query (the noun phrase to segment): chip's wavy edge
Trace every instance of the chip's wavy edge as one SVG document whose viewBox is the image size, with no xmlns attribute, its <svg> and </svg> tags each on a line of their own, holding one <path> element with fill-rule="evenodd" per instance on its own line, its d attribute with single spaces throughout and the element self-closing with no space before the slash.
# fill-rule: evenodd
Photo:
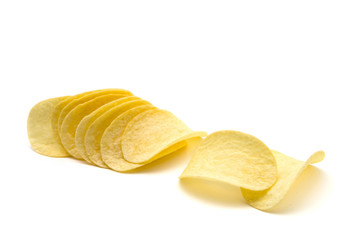
<svg viewBox="0 0 362 240">
<path fill-rule="evenodd" d="M 278 179 L 274 185 L 268 189 L 263 191 L 253 191 L 246 189 L 241 188 L 241 192 L 245 199 L 249 205 L 255 208 L 263 211 L 268 210 L 272 208 L 282 201 L 282 200 L 286 195 L 293 184 L 303 171 L 311 164 L 317 163 L 321 161 L 326 157 L 324 151 L 318 151 L 311 155 L 305 162 L 292 158 L 277 151 L 273 150 L 272 152 L 276 159 L 278 164 Z"/>
</svg>

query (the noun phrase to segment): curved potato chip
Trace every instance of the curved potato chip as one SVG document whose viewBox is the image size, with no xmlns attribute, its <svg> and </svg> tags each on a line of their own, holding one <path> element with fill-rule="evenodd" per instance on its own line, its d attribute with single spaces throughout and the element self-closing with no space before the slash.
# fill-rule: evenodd
<svg viewBox="0 0 362 240">
<path fill-rule="evenodd" d="M 107 94 L 101 96 L 95 97 L 95 98 L 83 103 L 76 106 L 67 114 L 62 123 L 61 129 L 59 133 L 60 138 L 63 145 L 67 152 L 77 159 L 82 159 L 82 157 L 77 150 L 75 143 L 75 133 L 78 125 L 83 118 L 97 109 L 102 106 L 108 103 L 117 99 L 125 97 L 127 95 L 119 94 Z"/>
<path fill-rule="evenodd" d="M 266 190 L 262 191 L 254 191 L 246 189 L 241 188 L 241 192 L 248 203 L 255 208 L 262 210 L 266 210 L 272 208 L 282 200 L 287 193 L 291 186 L 297 178 L 309 164 L 315 163 L 323 160 L 325 156 L 324 151 L 319 151 L 313 154 L 306 162 L 300 161 L 285 155 L 281 153 L 276 151 L 272 151 L 273 154 L 277 162 L 278 170 L 278 179 L 274 185 L 270 188 Z"/>
<path fill-rule="evenodd" d="M 269 188 L 275 183 L 277 176 L 277 165 L 271 150 L 260 140 L 250 135 L 236 131 L 219 131 L 209 135 L 204 139 L 182 174 L 179 178 L 201 178 L 209 180 L 214 180 L 224 182 L 239 187 L 255 190 L 263 190 Z"/>
<path fill-rule="evenodd" d="M 121 104 L 134 100 L 140 99 L 139 97 L 133 96 L 129 96 L 119 99 L 115 100 L 104 105 L 100 107 L 82 119 L 80 123 L 78 124 L 75 135 L 75 142 L 77 149 L 78 153 L 80 154 L 83 159 L 90 163 L 92 163 L 88 158 L 85 147 L 84 142 L 84 138 L 89 126 L 99 117 L 107 111 L 112 108 Z"/>
<path fill-rule="evenodd" d="M 52 131 L 52 118 L 55 107 L 58 103 L 68 98 L 69 97 L 58 97 L 45 100 L 38 103 L 30 110 L 27 121 L 27 128 L 28 136 L 32 149 L 38 153 L 47 156 L 55 157 L 59 157 L 68 156 L 68 153 L 64 149 L 62 145 L 57 141 L 57 132 Z"/>
<path fill-rule="evenodd" d="M 179 119 L 171 113 L 167 111 L 158 109 L 152 109 L 138 115 L 131 120 L 124 131 L 121 142 L 122 150 L 125 160 L 131 163 L 148 163 L 162 156 L 162 151 L 167 153 L 167 149 L 172 148 L 173 145 L 185 140 L 196 137 L 201 137 L 207 135 L 205 132 L 194 132 L 189 128 Z"/>
<path fill-rule="evenodd" d="M 145 105 L 150 105 L 150 103 L 144 100 L 133 100 L 114 107 L 109 110 L 103 114 L 99 117 L 91 124 L 86 132 L 84 139 L 84 143 L 87 155 L 89 160 L 93 163 L 98 166 L 107 168 L 107 165 L 102 161 L 100 145 L 101 139 L 103 134 L 105 130 L 117 116 L 134 107 Z"/>
<path fill-rule="evenodd" d="M 129 121 L 139 114 L 145 111 L 155 108 L 154 106 L 150 105 L 146 105 L 142 106 L 139 106 L 128 110 L 120 115 L 115 119 L 112 122 L 106 129 L 103 134 L 101 141 L 101 154 L 103 162 L 110 168 L 114 170 L 122 172 L 127 171 L 143 166 L 145 164 L 139 164 L 131 163 L 125 160 L 122 152 L 121 143 L 121 138 L 126 127 Z"/>
</svg>

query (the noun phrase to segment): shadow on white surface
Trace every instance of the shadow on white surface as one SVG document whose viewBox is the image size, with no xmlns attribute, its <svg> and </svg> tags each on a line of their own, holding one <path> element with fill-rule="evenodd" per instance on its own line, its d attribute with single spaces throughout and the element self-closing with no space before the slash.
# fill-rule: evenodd
<svg viewBox="0 0 362 240">
<path fill-rule="evenodd" d="M 229 207 L 239 207 L 237 208 L 248 207 L 240 192 L 239 188 L 234 186 L 219 182 L 206 180 L 202 179 L 187 179 L 189 178 L 180 180 L 179 184 L 182 190 L 187 193 L 195 196 L 200 199 L 204 202 L 209 203 L 220 206 Z"/>
<path fill-rule="evenodd" d="M 41 156 L 52 159 L 65 159 L 70 160 L 76 162 L 74 163 L 82 164 L 90 166 L 94 166 L 93 167 L 96 165 L 91 164 L 84 160 L 75 158 L 71 156 L 65 157 L 52 157 L 36 152 L 29 144 L 28 149 L 29 149 L 34 153 Z"/>
<path fill-rule="evenodd" d="M 327 194 L 330 189 L 331 182 L 327 173 L 316 167 L 311 165 L 306 168 L 293 184 L 288 192 L 282 201 L 274 207 L 267 211 L 268 213 L 279 214 L 290 214 L 304 211 L 312 208 L 316 208 L 322 204 L 322 200 L 325 200 Z"/>
</svg>

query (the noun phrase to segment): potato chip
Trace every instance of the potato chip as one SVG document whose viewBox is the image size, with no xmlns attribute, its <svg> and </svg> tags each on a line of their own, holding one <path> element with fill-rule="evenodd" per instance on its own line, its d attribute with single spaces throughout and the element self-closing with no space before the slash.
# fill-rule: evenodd
<svg viewBox="0 0 362 240">
<path fill-rule="evenodd" d="M 236 131 L 219 131 L 209 135 L 204 139 L 184 171 L 179 178 L 201 178 L 209 180 L 214 180 L 224 182 L 235 186 L 253 190 L 263 190 L 272 186 L 275 182 L 277 178 L 277 165 L 271 150 L 260 140 L 250 135 Z"/>
<path fill-rule="evenodd" d="M 150 103 L 144 100 L 134 100 L 119 105 L 112 108 L 107 111 L 99 117 L 89 126 L 84 138 L 84 143 L 87 155 L 89 160 L 96 165 L 102 167 L 107 167 L 107 165 L 102 161 L 100 145 L 103 134 L 105 130 L 117 116 L 132 108 L 143 105 L 150 105 Z"/>
<path fill-rule="evenodd" d="M 180 142 L 192 138 L 208 135 L 204 132 L 195 132 L 188 128 L 184 123 L 171 113 L 167 111 L 158 109 L 152 109 L 138 115 L 131 120 L 124 131 L 121 142 L 122 150 L 125 160 L 131 163 L 148 163 L 164 155 L 163 152 L 168 153 L 168 149 Z"/>
<path fill-rule="evenodd" d="M 42 154 L 46 156 L 59 157 L 68 156 L 68 153 L 64 149 L 62 145 L 58 142 L 56 137 L 57 133 L 52 130 L 52 118 L 55 107 L 58 103 L 70 97 L 58 97 L 56 98 L 48 99 L 44 101 L 38 103 L 30 110 L 27 121 L 27 128 L 28 136 L 32 149 L 38 153 Z"/>
<path fill-rule="evenodd" d="M 145 164 L 139 164 L 131 163 L 125 160 L 122 152 L 121 143 L 121 138 L 126 127 L 129 121 L 139 114 L 148 110 L 155 108 L 154 106 L 150 105 L 141 106 L 135 107 L 123 113 L 116 118 L 112 122 L 106 129 L 103 134 L 101 141 L 101 156 L 104 163 L 110 168 L 114 170 L 122 172 L 127 171 L 143 166 Z"/>
<path fill-rule="evenodd" d="M 247 189 L 241 188 L 241 192 L 248 203 L 249 204 L 254 207 L 261 210 L 265 210 L 269 209 L 273 207 L 281 201 L 287 193 L 291 186 L 307 166 L 311 164 L 316 163 L 323 160 L 325 155 L 323 151 L 319 151 L 313 154 L 306 162 L 300 161 L 285 155 L 281 153 L 276 151 L 272 151 L 273 154 L 277 162 L 278 170 L 278 179 L 274 185 L 270 188 L 262 191 L 254 191 Z"/>
<path fill-rule="evenodd" d="M 80 123 L 78 124 L 75 135 L 75 142 L 77 149 L 78 153 L 80 154 L 83 159 L 90 163 L 92 163 L 88 158 L 84 144 L 84 138 L 89 126 L 99 117 L 107 111 L 112 108 L 119 105 L 124 103 L 127 102 L 140 99 L 139 97 L 133 96 L 128 96 L 113 101 L 106 104 L 100 107 L 82 119 Z"/>
<path fill-rule="evenodd" d="M 75 158 L 82 159 L 82 156 L 78 152 L 75 143 L 75 133 L 78 125 L 83 118 L 97 109 L 102 106 L 117 99 L 127 96 L 122 94 L 107 94 L 101 96 L 95 97 L 95 98 L 83 103 L 76 106 L 67 114 L 62 123 L 61 129 L 59 133 L 60 138 L 63 145 L 67 152 Z"/>
</svg>

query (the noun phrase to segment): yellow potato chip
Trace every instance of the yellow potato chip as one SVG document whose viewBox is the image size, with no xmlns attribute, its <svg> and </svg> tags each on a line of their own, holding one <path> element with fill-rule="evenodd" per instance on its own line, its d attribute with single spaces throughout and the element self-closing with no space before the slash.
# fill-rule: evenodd
<svg viewBox="0 0 362 240">
<path fill-rule="evenodd" d="M 260 140 L 250 135 L 236 131 L 219 131 L 209 135 L 204 139 L 184 171 L 179 178 L 201 178 L 209 180 L 214 180 L 224 182 L 239 187 L 255 190 L 263 190 L 272 186 L 275 182 L 277 178 L 277 165 L 271 150 Z"/>
<path fill-rule="evenodd" d="M 76 106 L 67 114 L 62 123 L 61 129 L 59 133 L 60 138 L 63 145 L 67 152 L 76 158 L 81 159 L 83 158 L 78 152 L 75 143 L 75 133 L 78 125 L 83 118 L 97 109 L 102 106 L 117 99 L 125 97 L 127 95 L 119 94 L 104 94 L 106 95 L 99 96 L 92 99 Z"/>
<path fill-rule="evenodd" d="M 127 171 L 143 166 L 145 164 L 139 164 L 131 163 L 125 160 L 122 152 L 121 143 L 121 138 L 126 127 L 129 121 L 139 114 L 148 110 L 155 108 L 154 106 L 150 105 L 146 105 L 142 106 L 138 106 L 128 110 L 120 115 L 115 119 L 112 122 L 106 129 L 103 134 L 101 141 L 101 156 L 104 163 L 110 168 L 114 170 L 122 172 Z"/>
<path fill-rule="evenodd" d="M 100 107 L 82 119 L 80 123 L 78 124 L 75 135 L 75 142 L 77 149 L 78 153 L 80 154 L 83 159 L 90 163 L 92 163 L 88 158 L 84 144 L 84 138 L 89 126 L 99 117 L 103 114 L 110 109 L 123 103 L 139 99 L 141 98 L 134 96 L 128 96 L 113 101 L 106 104 Z"/>
<path fill-rule="evenodd" d="M 131 163 L 148 163 L 164 155 L 163 153 L 169 153 L 168 149 L 180 142 L 191 138 L 204 136 L 208 135 L 204 132 L 194 132 L 189 128 L 179 119 L 171 113 L 167 111 L 158 109 L 152 109 L 138 115 L 131 120 L 124 131 L 121 142 L 122 150 L 125 160 Z"/>
<path fill-rule="evenodd" d="M 27 128 L 28 136 L 32 149 L 38 153 L 42 154 L 46 156 L 59 157 L 68 156 L 68 153 L 64 149 L 62 145 L 57 141 L 57 132 L 52 131 L 52 118 L 55 107 L 58 103 L 68 98 L 69 97 L 58 97 L 39 102 L 30 110 L 27 121 Z"/>
<path fill-rule="evenodd" d="M 281 153 L 276 151 L 272 151 L 273 154 L 277 162 L 278 170 L 278 179 L 274 185 L 270 188 L 262 191 L 254 191 L 247 189 L 241 188 L 241 192 L 248 203 L 249 204 L 254 207 L 261 210 L 265 210 L 269 209 L 273 207 L 281 201 L 287 193 L 291 186 L 306 167 L 310 164 L 316 163 L 323 160 L 325 155 L 323 151 L 319 151 L 313 154 L 306 162 L 300 161 L 285 155 Z"/>
<path fill-rule="evenodd" d="M 88 159 L 93 163 L 98 166 L 107 168 L 107 166 L 102 160 L 100 147 L 101 139 L 105 130 L 117 116 L 132 108 L 143 105 L 150 105 L 150 103 L 144 100 L 134 100 L 119 105 L 112 108 L 107 111 L 95 120 L 88 128 L 85 135 L 84 139 L 84 143 Z"/>
</svg>

